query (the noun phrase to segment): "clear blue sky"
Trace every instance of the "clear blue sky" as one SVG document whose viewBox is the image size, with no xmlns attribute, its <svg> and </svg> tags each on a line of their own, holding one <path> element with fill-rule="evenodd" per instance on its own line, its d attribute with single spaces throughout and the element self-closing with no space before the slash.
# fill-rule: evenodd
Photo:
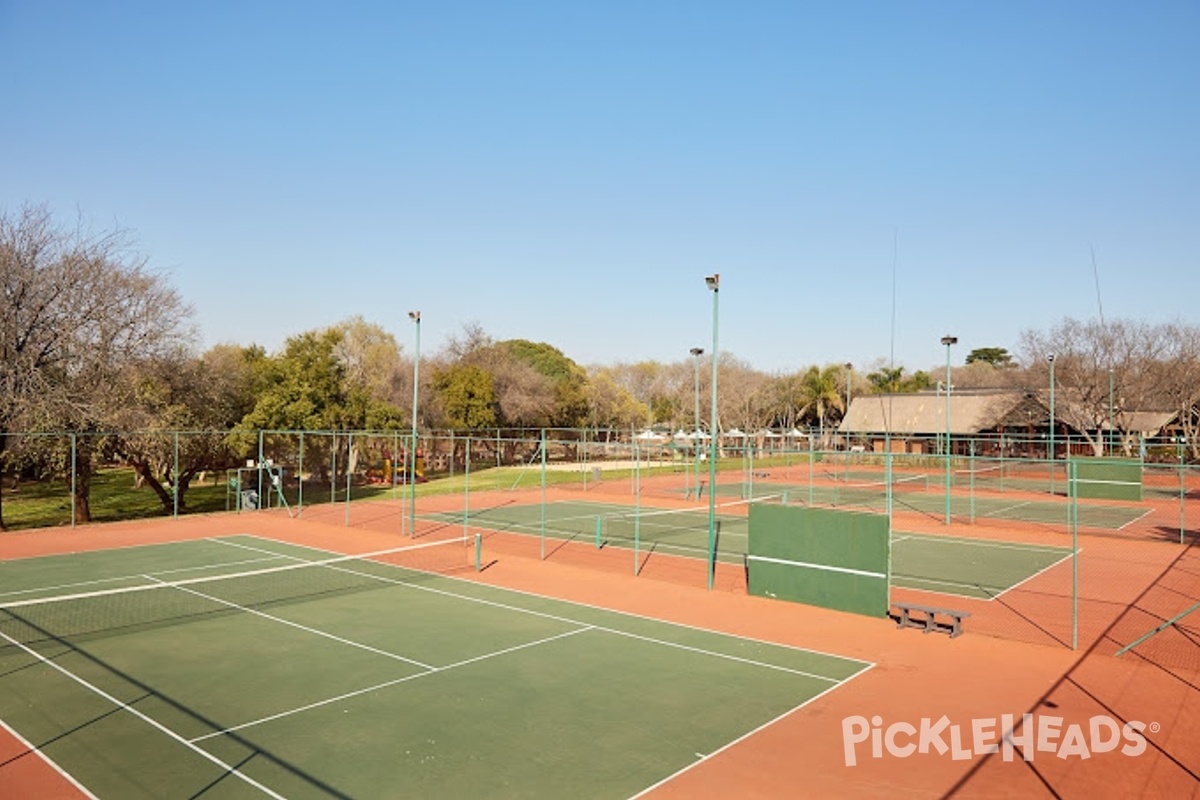
<svg viewBox="0 0 1200 800">
<path fill-rule="evenodd" d="M 0 209 L 45 201 L 66 224 L 80 211 L 98 227 L 124 226 L 195 310 L 205 346 L 223 341 L 277 348 L 291 335 L 360 314 L 413 347 L 409 309 L 422 310 L 422 351 L 433 351 L 471 322 L 495 337 L 548 341 L 582 364 L 685 359 L 690 346 L 712 347 L 712 301 L 703 276 L 720 272 L 720 349 L 771 373 L 848 360 L 862 367 L 890 356 L 911 370 L 944 364 L 943 333 L 959 336 L 956 364 L 974 347 L 1016 347 L 1020 331 L 1097 315 L 1093 247 L 1105 316 L 1196 323 L 1200 259 L 1200 4 L 1192 0 L 1133 2 L 704 2 L 700 0 L 320 3 L 0 0 Z"/>
</svg>

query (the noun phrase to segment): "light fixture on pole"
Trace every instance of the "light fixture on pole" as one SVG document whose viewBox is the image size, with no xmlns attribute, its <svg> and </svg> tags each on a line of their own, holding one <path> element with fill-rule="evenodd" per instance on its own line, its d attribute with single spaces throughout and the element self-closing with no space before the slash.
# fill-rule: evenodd
<svg viewBox="0 0 1200 800">
<path fill-rule="evenodd" d="M 705 278 L 706 285 L 713 292 L 712 315 L 712 366 L 711 389 L 709 469 L 708 504 L 708 589 L 713 589 L 715 574 L 716 548 L 715 503 L 716 489 L 716 464 L 718 453 L 718 415 L 717 411 L 718 399 L 718 320 L 719 274 L 714 274 Z"/>
<path fill-rule="evenodd" d="M 945 454 L 945 524 L 949 526 L 951 519 L 951 376 L 950 347 L 958 342 L 958 337 L 948 335 L 941 337 L 941 344 L 946 347 L 946 374 L 945 391 L 946 421 Z"/>
<path fill-rule="evenodd" d="M 693 442 L 694 466 L 694 484 L 696 488 L 696 496 L 699 500 L 700 448 L 701 438 L 699 424 L 699 373 L 700 357 L 704 352 L 704 348 L 694 347 L 689 350 L 694 360 L 694 419 Z"/>
<path fill-rule="evenodd" d="M 1050 380 L 1049 393 L 1049 428 L 1048 451 L 1050 478 L 1050 493 L 1055 494 L 1054 478 L 1056 453 L 1055 447 L 1055 353 L 1048 354 Z"/>
<path fill-rule="evenodd" d="M 413 371 L 413 387 L 412 420 L 409 467 L 407 478 L 410 486 L 410 500 L 409 529 L 410 537 L 415 537 L 415 507 L 417 460 L 417 432 L 420 344 L 420 333 L 421 311 L 409 311 L 408 315 L 415 325 L 415 353 Z"/>
</svg>

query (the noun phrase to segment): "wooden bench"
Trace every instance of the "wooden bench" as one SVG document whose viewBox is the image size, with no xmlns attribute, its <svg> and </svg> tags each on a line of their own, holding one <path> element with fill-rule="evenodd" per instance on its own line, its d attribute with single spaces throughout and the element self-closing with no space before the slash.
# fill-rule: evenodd
<svg viewBox="0 0 1200 800">
<path fill-rule="evenodd" d="M 912 603 L 892 603 L 898 610 L 898 614 L 892 616 L 897 622 L 897 628 L 913 627 L 922 629 L 923 633 L 936 632 L 949 632 L 951 639 L 962 634 L 962 620 L 970 616 L 969 612 L 936 607 Z M 938 619 L 946 616 L 948 620 Z"/>
</svg>

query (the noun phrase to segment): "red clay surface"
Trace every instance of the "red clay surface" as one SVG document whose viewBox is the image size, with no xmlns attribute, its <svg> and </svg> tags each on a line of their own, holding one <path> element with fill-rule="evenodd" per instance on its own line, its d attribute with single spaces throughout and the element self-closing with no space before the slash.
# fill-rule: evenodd
<svg viewBox="0 0 1200 800">
<path fill-rule="evenodd" d="M 488 534 L 484 541 L 484 572 L 458 573 L 467 579 L 874 662 L 872 669 L 677 775 L 648 793 L 652 798 L 935 797 L 1200 797 L 1200 701 L 1195 628 L 1183 625 L 1117 659 L 1116 649 L 1185 607 L 1200 593 L 1200 569 L 1191 549 L 1150 536 L 1082 536 L 1079 651 L 1070 651 L 1070 574 L 1053 569 L 998 602 L 976 602 L 964 636 L 955 639 L 898 629 L 889 621 L 747 596 L 742 569 L 719 564 L 714 590 L 706 589 L 703 564 L 652 555 L 635 578 L 631 552 L 549 542 L 545 561 L 537 538 Z M 272 511 L 0 535 L 0 559 L 242 533 L 250 533 L 340 552 L 367 552 L 409 543 L 399 532 L 403 503 L 360 504 L 354 506 L 347 525 L 344 507 L 309 507 L 299 520 Z M 868 739 L 854 749 L 856 764 L 848 766 L 842 725 L 848 717 L 879 718 L 876 726 L 936 724 L 943 715 L 961 734 L 961 747 L 971 748 L 972 725 L 1032 712 L 1036 726 L 1061 716 L 1059 745 L 1073 724 L 1085 732 L 1094 716 L 1147 723 L 1145 752 L 1131 756 L 1117 750 L 1060 758 L 1056 752 L 1017 747 L 1011 759 L 954 748 L 949 729 L 938 739 L 951 749 L 898 757 L 881 748 L 877 758 Z M 0 732 L 0 796 L 71 797 L 79 793 L 20 745 Z M 460 508 L 460 498 L 421 498 L 419 510 Z M 538 502 L 542 494 L 499 492 L 490 502 Z M 931 532 L 987 536 L 989 527 L 947 528 L 929 523 Z M 1059 537 L 1054 531 L 1013 528 L 1003 538 Z M 630 502 L 620 487 L 609 498 L 593 486 L 589 499 Z M 419 525 L 417 541 L 456 532 Z M 579 496 L 562 489 L 546 498 Z M 489 498 L 471 497 L 482 508 Z M 996 741 L 992 731 L 979 744 Z"/>
</svg>

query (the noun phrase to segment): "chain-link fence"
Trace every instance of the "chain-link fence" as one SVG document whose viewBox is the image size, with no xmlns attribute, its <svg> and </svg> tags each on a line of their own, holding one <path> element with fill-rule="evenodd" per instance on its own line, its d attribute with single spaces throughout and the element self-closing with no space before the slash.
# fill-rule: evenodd
<svg viewBox="0 0 1200 800">
<path fill-rule="evenodd" d="M 1090 447 L 1067 441 L 1054 460 L 1036 457 L 1030 442 L 972 439 L 887 441 L 833 440 L 834 449 L 815 449 L 821 437 L 798 432 L 720 437 L 719 441 L 679 433 L 572 431 L 436 433 L 403 431 L 180 431 L 8 433 L 0 464 L 3 521 L 9 530 L 204 513 L 273 513 L 415 539 L 448 529 L 486 538 L 487 552 L 561 561 L 726 591 L 745 591 L 750 504 L 783 503 L 888 515 L 892 527 L 892 597 L 972 612 L 968 630 L 1068 647 L 1096 638 L 1200 529 L 1200 466 L 1189 462 L 1182 442 L 1151 442 L 1143 458 L 1105 455 L 1124 472 L 1086 472 L 1093 484 L 1120 483 L 1135 499 L 1110 499 L 1080 490 L 1079 466 L 1102 463 Z"/>
</svg>

